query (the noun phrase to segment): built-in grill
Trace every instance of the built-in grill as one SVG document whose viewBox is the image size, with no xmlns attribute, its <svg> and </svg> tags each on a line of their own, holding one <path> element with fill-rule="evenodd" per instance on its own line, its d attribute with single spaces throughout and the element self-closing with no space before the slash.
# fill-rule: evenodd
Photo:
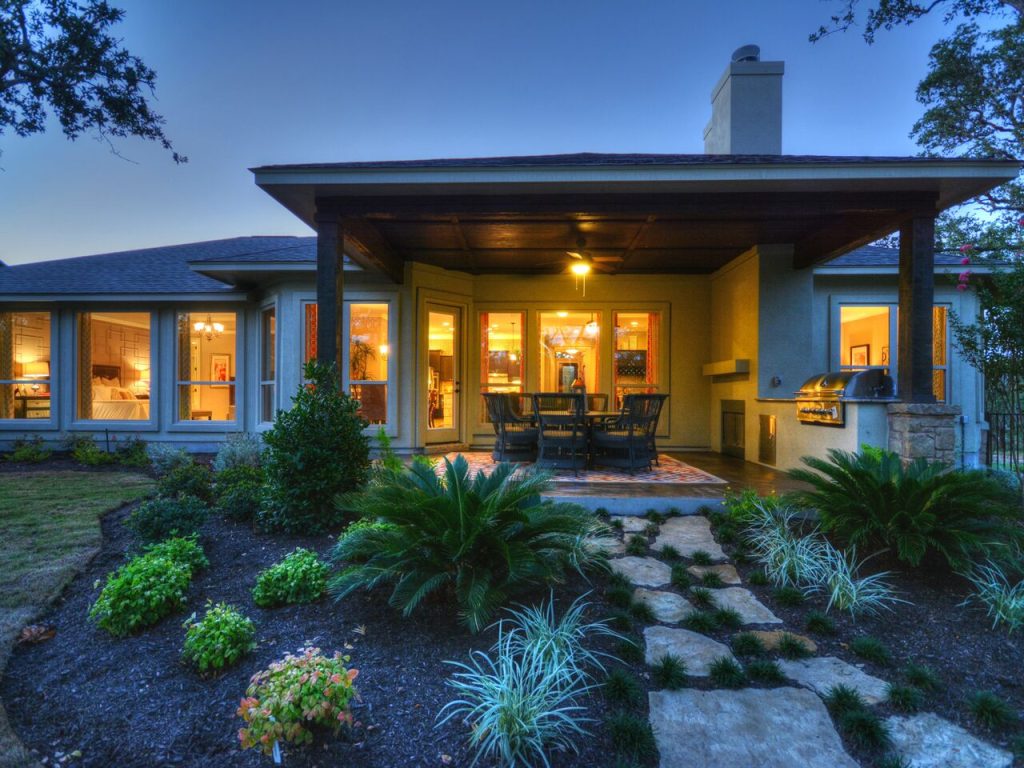
<svg viewBox="0 0 1024 768">
<path fill-rule="evenodd" d="M 870 400 L 894 397 L 894 381 L 883 369 L 872 368 L 858 371 L 834 371 L 816 375 L 807 380 L 796 394 L 797 416 L 802 423 L 836 426 L 845 426 L 845 404 L 851 400 Z"/>
</svg>

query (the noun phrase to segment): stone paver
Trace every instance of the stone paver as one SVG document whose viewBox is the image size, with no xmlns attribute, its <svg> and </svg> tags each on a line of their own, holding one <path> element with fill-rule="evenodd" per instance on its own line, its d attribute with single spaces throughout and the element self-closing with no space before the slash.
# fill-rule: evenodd
<svg viewBox="0 0 1024 768">
<path fill-rule="evenodd" d="M 660 768 L 857 768 L 857 764 L 845 752 L 824 705 L 812 692 L 796 688 L 785 687 L 774 689 L 653 691 L 649 693 L 650 717 L 660 755 Z"/>
<path fill-rule="evenodd" d="M 777 649 L 783 637 L 787 635 L 796 639 L 811 653 L 817 653 L 817 645 L 812 639 L 803 635 L 777 630 L 766 631 L 764 630 L 753 630 L 749 633 L 756 636 L 770 652 Z"/>
<path fill-rule="evenodd" d="M 1013 762 L 1012 754 L 996 748 L 976 738 L 961 728 L 933 713 L 922 713 L 911 717 L 893 716 L 885 720 L 892 738 L 894 751 L 903 757 L 915 768 L 1009 768 Z"/>
<path fill-rule="evenodd" d="M 711 532 L 710 523 L 706 517 L 700 516 L 688 516 L 669 519 L 661 525 L 660 532 L 656 539 L 655 548 L 659 549 L 666 545 L 670 545 L 679 551 L 682 556 L 689 557 L 695 552 L 701 550 L 707 552 L 713 560 L 725 560 L 726 556 L 720 545 L 716 542 Z"/>
<path fill-rule="evenodd" d="M 747 589 L 736 587 L 715 589 L 711 592 L 717 607 L 733 609 L 739 613 L 744 624 L 781 624 L 782 622 Z"/>
<path fill-rule="evenodd" d="M 671 577 L 671 568 L 661 561 L 653 558 L 628 556 L 612 560 L 610 564 L 612 569 L 629 579 L 634 586 L 657 587 L 669 584 Z"/>
<path fill-rule="evenodd" d="M 702 579 L 706 573 L 714 573 L 718 575 L 722 582 L 726 584 L 737 585 L 742 584 L 741 579 L 735 567 L 730 564 L 719 564 L 708 566 L 693 565 L 687 568 L 688 573 L 698 579 Z"/>
<path fill-rule="evenodd" d="M 733 657 L 728 647 L 701 634 L 684 629 L 659 626 L 651 626 L 643 630 L 646 648 L 645 657 L 647 665 L 652 665 L 665 655 L 670 654 L 677 656 L 685 663 L 687 674 L 693 676 L 708 676 L 711 663 L 722 656 Z"/>
<path fill-rule="evenodd" d="M 858 691 L 867 703 L 875 704 L 885 700 L 887 692 L 887 682 L 867 674 L 858 668 L 834 657 L 820 657 L 803 660 L 779 660 L 779 666 L 785 676 L 823 696 L 835 685 L 843 684 Z"/>
<path fill-rule="evenodd" d="M 643 533 L 650 521 L 642 517 L 634 516 L 625 516 L 620 518 L 615 518 L 621 521 L 623 531 L 628 534 L 637 533 Z"/>
<path fill-rule="evenodd" d="M 594 550 L 598 550 L 606 552 L 610 556 L 625 554 L 625 543 L 614 537 L 603 537 L 589 541 L 589 546 Z"/>
<path fill-rule="evenodd" d="M 635 601 L 642 602 L 650 606 L 657 620 L 664 623 L 676 623 L 682 620 L 685 616 L 694 611 L 694 607 L 684 598 L 672 592 L 660 591 L 639 588 L 634 591 L 633 597 Z"/>
</svg>

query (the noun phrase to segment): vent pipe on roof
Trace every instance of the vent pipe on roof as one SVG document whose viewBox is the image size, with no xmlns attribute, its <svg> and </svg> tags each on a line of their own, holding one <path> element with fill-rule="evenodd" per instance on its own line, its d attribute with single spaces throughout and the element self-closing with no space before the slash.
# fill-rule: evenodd
<svg viewBox="0 0 1024 768">
<path fill-rule="evenodd" d="M 730 63 L 712 90 L 712 116 L 704 132 L 705 154 L 757 154 L 780 155 L 782 150 L 782 77 L 784 73 L 784 61 L 760 61 L 760 48 L 755 45 L 745 45 L 733 52 Z"/>
</svg>

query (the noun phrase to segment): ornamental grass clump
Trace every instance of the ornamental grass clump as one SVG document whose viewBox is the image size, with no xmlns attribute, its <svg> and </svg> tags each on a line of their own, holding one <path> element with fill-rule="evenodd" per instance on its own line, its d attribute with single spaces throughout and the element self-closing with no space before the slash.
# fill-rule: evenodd
<svg viewBox="0 0 1024 768">
<path fill-rule="evenodd" d="M 986 606 L 993 628 L 1000 624 L 1005 624 L 1011 633 L 1024 625 L 1024 577 L 1012 584 L 1006 569 L 990 561 L 985 564 L 976 566 L 966 575 L 974 588 L 974 593 L 965 600 L 964 604 L 976 600 Z"/>
<path fill-rule="evenodd" d="M 441 474 L 420 462 L 339 500 L 339 508 L 388 525 L 347 530 L 339 539 L 331 558 L 341 570 L 329 581 L 329 590 L 339 599 L 357 590 L 391 585 L 390 604 L 409 616 L 427 596 L 441 597 L 457 604 L 461 621 L 476 633 L 511 596 L 529 587 L 562 581 L 570 569 L 583 573 L 593 568 L 606 567 L 607 560 L 593 545 L 594 540 L 611 534 L 607 526 L 579 505 L 542 500 L 541 493 L 549 487 L 550 476 L 545 473 L 519 473 L 513 464 L 499 464 L 488 474 L 482 470 L 471 476 L 468 461 L 461 454 L 453 462 L 446 459 Z"/>
<path fill-rule="evenodd" d="M 261 607 L 271 607 L 289 604 L 300 604 L 314 602 L 322 596 L 326 588 L 328 568 L 319 558 L 316 553 L 302 548 L 296 548 L 281 561 L 271 566 L 259 574 L 256 585 L 252 591 L 254 602 Z"/>
<path fill-rule="evenodd" d="M 352 725 L 351 702 L 358 694 L 353 682 L 359 671 L 345 667 L 350 658 L 337 652 L 331 657 L 324 656 L 319 648 L 307 647 L 297 656 L 289 654 L 280 661 L 272 663 L 269 668 L 254 675 L 236 713 L 247 723 L 237 732 L 242 750 L 254 748 L 280 761 L 280 743 L 308 744 L 313 740 L 312 726 L 317 726 L 337 732 L 341 727 Z"/>
<path fill-rule="evenodd" d="M 197 621 L 195 612 L 184 624 L 186 634 L 182 655 L 185 660 L 195 666 L 199 672 L 218 671 L 232 665 L 256 648 L 255 625 L 235 608 L 224 603 L 213 605 L 208 602 L 206 613 L 202 619 Z"/>
<path fill-rule="evenodd" d="M 892 610 L 893 604 L 908 602 L 896 596 L 894 589 L 887 581 L 890 573 L 886 571 L 865 576 L 858 575 L 867 559 L 858 561 L 855 548 L 844 554 L 825 542 L 822 551 L 822 556 L 817 568 L 816 583 L 811 589 L 824 592 L 828 597 L 826 612 L 834 608 L 847 612 L 852 616 L 863 614 L 877 614 L 882 610 Z"/>
<path fill-rule="evenodd" d="M 826 460 L 807 456 L 803 460 L 809 469 L 792 470 L 789 475 L 810 485 L 812 490 L 796 493 L 797 500 L 818 511 L 822 528 L 848 546 L 875 550 L 885 548 L 892 550 L 900 561 L 915 568 L 928 557 L 944 560 L 954 569 L 963 569 L 972 561 L 990 556 L 1024 541 L 1024 528 L 1020 524 L 1022 514 L 1017 494 L 1006 484 L 980 470 L 951 471 L 941 463 L 919 459 L 905 466 L 898 454 L 874 448 L 853 453 L 831 449 Z"/>
<path fill-rule="evenodd" d="M 185 605 L 187 592 L 194 572 L 208 564 L 202 550 L 193 539 L 170 539 L 133 558 L 114 572 L 108 575 L 107 582 L 89 612 L 90 619 L 116 637 L 126 636 L 144 627 L 154 624 L 162 618 Z"/>
</svg>

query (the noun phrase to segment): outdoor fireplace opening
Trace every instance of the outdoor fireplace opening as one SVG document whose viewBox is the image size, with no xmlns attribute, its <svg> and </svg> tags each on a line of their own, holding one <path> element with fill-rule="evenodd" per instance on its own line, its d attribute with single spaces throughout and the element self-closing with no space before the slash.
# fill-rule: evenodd
<svg viewBox="0 0 1024 768">
<path fill-rule="evenodd" d="M 745 401 L 739 400 L 721 400 L 721 453 L 730 456 L 745 460 Z"/>
</svg>

